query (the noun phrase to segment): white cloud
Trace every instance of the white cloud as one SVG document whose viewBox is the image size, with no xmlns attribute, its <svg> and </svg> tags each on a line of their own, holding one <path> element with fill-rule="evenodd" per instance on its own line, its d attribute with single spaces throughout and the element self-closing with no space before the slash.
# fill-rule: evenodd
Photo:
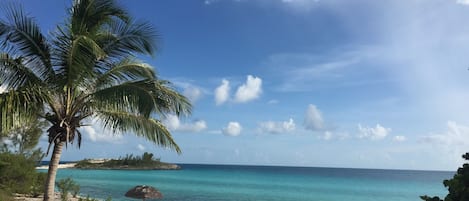
<svg viewBox="0 0 469 201">
<path fill-rule="evenodd" d="M 465 5 L 469 5 L 469 0 L 457 0 L 456 3 Z"/>
<path fill-rule="evenodd" d="M 2 93 L 6 91 L 6 87 L 1 85 L 0 86 L 0 93 Z"/>
<path fill-rule="evenodd" d="M 185 88 L 183 92 L 183 95 L 193 102 L 196 102 L 202 95 L 202 90 L 200 88 L 192 86 L 188 86 L 190 87 Z"/>
<path fill-rule="evenodd" d="M 229 122 L 227 126 L 226 127 L 222 129 L 223 134 L 230 136 L 237 136 L 241 133 L 242 127 L 239 122 Z"/>
<path fill-rule="evenodd" d="M 241 103 L 250 101 L 259 98 L 259 97 L 262 92 L 262 79 L 258 77 L 255 77 L 251 75 L 248 75 L 247 78 L 246 83 L 237 88 L 234 101 L 237 102 Z"/>
<path fill-rule="evenodd" d="M 138 144 L 137 147 L 138 150 L 143 151 L 145 150 L 145 146 L 141 145 L 143 144 Z"/>
<path fill-rule="evenodd" d="M 216 105 L 218 105 L 222 104 L 228 100 L 229 98 L 230 88 L 230 84 L 228 80 L 224 79 L 222 80 L 222 84 L 216 88 L 214 94 L 215 92 L 215 101 Z"/>
<path fill-rule="evenodd" d="M 456 122 L 450 121 L 447 124 L 448 129 L 446 133 L 430 135 L 426 136 L 423 137 L 423 141 L 428 142 L 446 145 L 451 146 L 458 145 L 462 145 L 466 146 L 469 145 L 469 127 L 461 125 L 458 125 Z"/>
<path fill-rule="evenodd" d="M 314 131 L 321 130 L 324 128 L 324 122 L 321 113 L 314 104 L 309 104 L 305 114 L 304 123 L 304 125 L 305 129 L 306 129 Z"/>
<path fill-rule="evenodd" d="M 408 139 L 404 136 L 394 136 L 393 141 L 400 142 L 405 141 Z"/>
<path fill-rule="evenodd" d="M 115 143 L 121 143 L 122 141 L 123 136 L 120 134 L 114 134 L 108 131 L 104 130 L 102 124 L 94 120 L 91 126 L 87 126 L 81 127 L 82 134 L 87 134 L 89 139 L 93 142 L 104 142 L 117 144 Z"/>
<path fill-rule="evenodd" d="M 206 122 L 203 120 L 198 120 L 191 123 L 181 123 L 180 119 L 175 115 L 170 114 L 163 120 L 163 124 L 170 130 L 172 131 L 191 132 L 199 132 L 205 130 L 207 127 Z"/>
<path fill-rule="evenodd" d="M 292 118 L 291 117 L 288 121 L 278 122 L 271 121 L 263 122 L 260 123 L 259 128 L 260 132 L 265 133 L 278 134 L 282 134 L 291 132 L 295 130 L 296 126 Z"/>
<path fill-rule="evenodd" d="M 379 140 L 384 138 L 391 132 L 391 128 L 386 128 L 382 126 L 379 124 L 376 125 L 376 127 L 362 127 L 362 125 L 360 123 L 358 126 L 359 133 L 358 137 L 361 138 L 366 139 Z"/>
</svg>

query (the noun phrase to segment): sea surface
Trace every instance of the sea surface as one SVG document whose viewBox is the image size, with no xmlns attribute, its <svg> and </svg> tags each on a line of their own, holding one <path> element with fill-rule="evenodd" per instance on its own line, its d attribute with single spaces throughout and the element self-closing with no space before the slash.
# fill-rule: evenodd
<svg viewBox="0 0 469 201">
<path fill-rule="evenodd" d="M 165 195 L 163 200 L 182 201 L 418 201 L 420 195 L 443 196 L 447 193 L 441 182 L 453 176 L 454 172 L 430 171 L 391 170 L 329 168 L 289 167 L 251 166 L 213 165 L 181 165 L 183 169 L 179 170 L 160 171 L 156 170 L 135 171 L 131 170 L 93 170 L 59 169 L 57 179 L 72 177 L 81 187 L 81 194 L 103 199 L 111 196 L 113 201 L 134 200 L 123 196 L 127 190 L 137 185 L 150 185 L 159 189 Z"/>
</svg>

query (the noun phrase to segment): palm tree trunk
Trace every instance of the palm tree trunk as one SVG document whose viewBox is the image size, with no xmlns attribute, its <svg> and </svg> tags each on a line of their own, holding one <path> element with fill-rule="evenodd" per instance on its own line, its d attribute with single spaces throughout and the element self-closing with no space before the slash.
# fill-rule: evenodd
<svg viewBox="0 0 469 201">
<path fill-rule="evenodd" d="M 58 168 L 59 163 L 64 142 L 59 142 L 61 143 L 55 143 L 54 146 L 53 151 L 49 165 L 47 180 L 46 182 L 44 196 L 44 201 L 52 201 L 54 200 L 55 192 L 54 193 L 56 175 Z"/>
</svg>

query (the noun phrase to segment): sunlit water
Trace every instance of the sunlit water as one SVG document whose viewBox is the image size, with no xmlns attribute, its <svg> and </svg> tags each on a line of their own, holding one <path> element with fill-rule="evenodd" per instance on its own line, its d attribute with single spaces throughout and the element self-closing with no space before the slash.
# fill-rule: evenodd
<svg viewBox="0 0 469 201">
<path fill-rule="evenodd" d="M 81 194 L 103 199 L 111 196 L 113 201 L 130 200 L 132 199 L 124 197 L 125 192 L 136 185 L 150 185 L 159 189 L 165 195 L 163 200 L 186 201 L 318 201 L 411 201 L 420 200 L 419 195 L 445 195 L 446 191 L 442 184 L 443 179 L 452 178 L 453 172 L 418 171 L 324 168 L 273 167 L 257 166 L 231 166 L 209 165 L 182 165 L 183 169 L 176 171 L 152 171 L 108 170 L 90 170 L 60 169 L 58 173 L 58 179 L 69 177 L 73 178 L 81 187 Z"/>
</svg>

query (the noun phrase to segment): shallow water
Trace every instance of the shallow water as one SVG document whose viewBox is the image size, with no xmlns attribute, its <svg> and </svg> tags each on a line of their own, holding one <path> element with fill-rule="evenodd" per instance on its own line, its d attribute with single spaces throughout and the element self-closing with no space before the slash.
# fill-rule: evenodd
<svg viewBox="0 0 469 201">
<path fill-rule="evenodd" d="M 420 200 L 419 195 L 445 195 L 446 191 L 442 184 L 443 179 L 452 178 L 453 172 L 427 171 L 389 170 L 326 168 L 275 167 L 261 166 L 235 166 L 213 165 L 182 165 L 183 169 L 178 171 L 152 171 L 108 170 L 90 170 L 60 169 L 57 175 L 58 179 L 72 177 L 81 187 L 81 194 L 104 199 L 111 195 L 113 201 L 132 200 L 123 196 L 127 190 L 137 185 L 150 185 L 159 189 L 165 195 L 163 200 L 186 201 L 283 201 L 287 200 L 296 201 L 411 201 Z"/>
</svg>

